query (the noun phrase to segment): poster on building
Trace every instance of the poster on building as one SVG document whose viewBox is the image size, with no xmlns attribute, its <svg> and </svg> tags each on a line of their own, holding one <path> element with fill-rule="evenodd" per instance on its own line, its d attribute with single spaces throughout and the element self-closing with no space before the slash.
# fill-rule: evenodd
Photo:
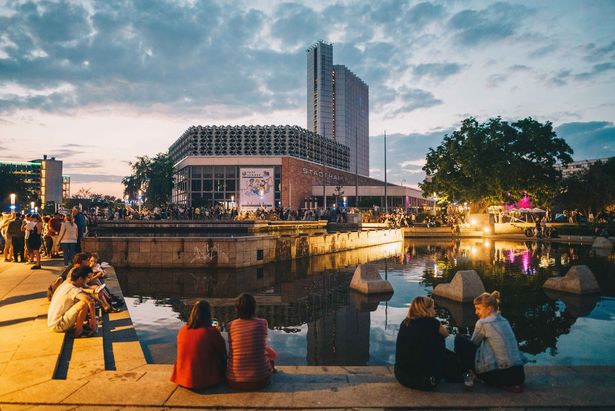
<svg viewBox="0 0 615 411">
<path fill-rule="evenodd" d="M 273 168 L 240 168 L 240 192 L 239 205 L 241 209 L 260 208 L 274 208 L 274 172 Z"/>
</svg>

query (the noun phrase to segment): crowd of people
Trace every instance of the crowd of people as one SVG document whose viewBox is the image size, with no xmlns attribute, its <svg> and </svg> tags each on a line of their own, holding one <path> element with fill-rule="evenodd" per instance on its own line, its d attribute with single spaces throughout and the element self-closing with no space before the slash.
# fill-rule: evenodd
<svg viewBox="0 0 615 411">
<path fill-rule="evenodd" d="M 434 300 L 428 297 L 419 296 L 412 301 L 406 317 L 400 325 L 397 339 L 394 372 L 399 383 L 406 387 L 423 390 L 434 390 L 443 379 L 455 383 L 462 383 L 471 388 L 476 380 L 515 392 L 522 391 L 525 379 L 524 368 L 525 359 L 518 347 L 518 343 L 509 322 L 499 313 L 500 293 L 495 291 L 491 293 L 483 293 L 474 300 L 475 312 L 479 318 L 471 338 L 456 335 L 454 352 L 446 349 L 444 340 L 449 334 L 447 329 L 437 320 Z M 276 370 L 274 364 L 276 353 L 268 344 L 268 325 L 266 320 L 256 317 L 256 301 L 252 295 L 243 292 L 235 301 L 237 318 L 227 324 L 228 338 L 228 351 L 217 320 L 213 319 L 210 305 L 204 300 L 197 301 L 191 311 L 188 321 L 180 330 L 177 337 L 177 357 L 171 378 L 176 384 L 190 389 L 201 390 L 225 384 L 236 390 L 257 390 L 270 384 L 272 375 Z"/>
<path fill-rule="evenodd" d="M 37 214 L 39 213 L 23 214 L 14 212 L 4 213 L 0 222 L 0 230 L 2 246 L 0 249 L 4 257 L 5 262 L 24 263 L 32 264 L 31 269 L 41 269 L 41 256 L 48 258 L 60 258 L 60 250 L 64 259 L 64 265 L 68 266 L 76 253 L 81 251 L 81 241 L 87 232 L 88 219 L 76 206 L 69 213 Z"/>
</svg>

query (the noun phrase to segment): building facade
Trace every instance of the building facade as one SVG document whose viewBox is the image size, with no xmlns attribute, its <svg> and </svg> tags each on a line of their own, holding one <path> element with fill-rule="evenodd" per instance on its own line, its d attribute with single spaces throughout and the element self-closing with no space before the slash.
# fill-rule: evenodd
<svg viewBox="0 0 615 411">
<path fill-rule="evenodd" d="M 598 162 L 606 163 L 610 158 L 601 158 L 597 159 L 590 159 L 572 162 L 561 168 L 563 178 L 567 178 L 579 173 L 581 173 L 589 169 L 591 165 L 592 165 Z"/>
<path fill-rule="evenodd" d="M 0 161 L 0 165 L 15 174 L 21 175 L 26 186 L 26 190 L 36 194 L 40 200 L 41 206 L 53 201 L 57 206 L 62 204 L 65 198 L 65 193 L 70 191 L 70 177 L 62 175 L 63 166 L 63 162 L 55 159 L 55 157 L 48 158 L 45 154 L 42 159 L 38 159 L 27 162 Z"/>
<path fill-rule="evenodd" d="M 189 128 L 170 148 L 169 152 L 174 164 L 175 182 L 172 198 L 172 203 L 189 207 L 210 206 L 220 204 L 226 207 L 238 207 L 242 209 L 288 207 L 295 209 L 331 206 L 336 202 L 348 206 L 356 205 L 358 185 L 358 199 L 370 197 L 372 203 L 383 205 L 384 183 L 380 181 L 353 173 L 348 166 L 349 148 L 295 126 L 237 126 L 231 127 L 197 126 Z M 389 206 L 418 206 L 431 204 L 429 199 L 424 199 L 419 191 L 415 189 L 388 184 L 387 189 Z"/>
<path fill-rule="evenodd" d="M 347 146 L 350 150 L 350 170 L 355 171 L 364 176 L 369 176 L 369 88 L 364 82 L 344 65 L 333 65 L 333 45 L 319 41 L 307 49 L 307 126 L 308 130 Z"/>
<path fill-rule="evenodd" d="M 350 170 L 364 176 L 369 176 L 369 93 L 368 86 L 348 68 L 342 65 L 333 65 L 333 98 L 334 102 L 333 121 L 333 137 L 335 141 L 349 147 L 350 153 Z"/>
</svg>

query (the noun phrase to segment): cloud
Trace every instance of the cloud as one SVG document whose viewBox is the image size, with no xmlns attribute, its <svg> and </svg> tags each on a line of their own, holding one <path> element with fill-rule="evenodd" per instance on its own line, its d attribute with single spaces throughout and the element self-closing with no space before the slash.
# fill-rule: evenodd
<svg viewBox="0 0 615 411">
<path fill-rule="evenodd" d="M 531 10 L 521 5 L 511 5 L 506 3 L 498 2 L 480 11 L 474 10 L 464 10 L 457 13 L 449 20 L 449 26 L 455 33 L 455 37 L 458 42 L 465 46 L 475 46 L 484 43 L 489 43 L 498 41 L 513 36 L 519 27 L 523 18 L 531 14 Z"/>
<path fill-rule="evenodd" d="M 408 113 L 418 109 L 431 107 L 442 104 L 442 100 L 438 99 L 430 92 L 425 90 L 412 88 L 408 88 L 404 86 L 398 91 L 396 95 L 402 103 L 400 106 L 385 114 L 385 118 L 392 118 L 398 115 Z"/>
<path fill-rule="evenodd" d="M 402 162 L 400 165 L 401 168 L 412 167 L 423 167 L 425 163 L 425 159 L 418 159 L 416 160 L 410 160 Z"/>
<path fill-rule="evenodd" d="M 615 123 L 604 121 L 594 121 L 592 122 L 577 122 L 565 123 L 555 128 L 555 131 L 558 137 L 562 138 L 573 148 L 574 152 L 573 158 L 576 160 L 611 157 L 615 156 Z"/>
<path fill-rule="evenodd" d="M 581 73 L 574 75 L 575 79 L 584 81 L 585 80 L 589 80 L 604 73 L 615 69 L 615 63 L 602 63 L 598 64 L 594 64 L 590 71 Z"/>
<path fill-rule="evenodd" d="M 71 184 L 76 183 L 80 183 L 80 184 L 93 182 L 115 182 L 119 183 L 125 176 L 111 175 L 88 174 L 74 173 L 70 173 L 69 175 L 71 179 Z"/>
<path fill-rule="evenodd" d="M 536 59 L 541 58 L 553 53 L 554 52 L 558 49 L 558 46 L 554 44 L 548 44 L 550 45 L 542 46 L 533 50 L 529 53 L 529 57 L 533 59 Z"/>
<path fill-rule="evenodd" d="M 413 66 L 412 71 L 415 76 L 420 77 L 424 77 L 426 76 L 435 78 L 441 80 L 445 79 L 460 72 L 464 66 L 464 65 L 456 63 L 426 63 Z"/>
<path fill-rule="evenodd" d="M 72 162 L 64 164 L 64 169 L 70 170 L 71 169 L 80 169 L 87 168 L 85 169 L 97 168 L 101 167 L 101 163 L 97 161 L 81 161 L 79 162 Z"/>
</svg>

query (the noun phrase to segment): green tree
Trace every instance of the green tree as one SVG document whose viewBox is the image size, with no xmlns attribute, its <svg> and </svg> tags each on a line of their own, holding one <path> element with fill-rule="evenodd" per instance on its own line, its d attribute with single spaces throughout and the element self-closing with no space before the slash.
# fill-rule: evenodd
<svg viewBox="0 0 615 411">
<path fill-rule="evenodd" d="M 558 199 L 558 203 L 562 208 L 581 209 L 587 216 L 591 210 L 595 213 L 606 209 L 615 204 L 615 156 L 604 163 L 600 161 L 591 165 L 588 169 L 581 173 L 577 173 L 564 180 L 562 192 Z"/>
<path fill-rule="evenodd" d="M 173 186 L 173 165 L 171 159 L 167 153 L 159 153 L 155 157 L 151 158 L 147 156 L 138 156 L 136 162 L 130 163 L 132 172 L 130 176 L 125 177 L 122 181 L 125 187 L 124 194 L 133 199 L 138 198 L 138 192 L 141 191 L 147 207 L 163 206 L 169 203 Z"/>
<path fill-rule="evenodd" d="M 491 119 L 482 124 L 472 117 L 463 120 L 461 127 L 450 135 L 446 135 L 438 147 L 429 149 L 423 169 L 427 175 L 425 182 L 420 185 L 425 195 L 430 197 L 435 192 L 439 197 L 451 201 L 468 201 L 475 211 L 484 209 L 489 205 L 520 198 L 526 193 L 541 205 L 546 205 L 557 193 L 561 179 L 561 171 L 557 168 L 557 164 L 566 164 L 571 161 L 572 150 L 564 140 L 557 137 L 550 122 L 541 123 L 531 118 L 527 118 L 511 123 L 504 121 L 499 117 Z"/>
</svg>

